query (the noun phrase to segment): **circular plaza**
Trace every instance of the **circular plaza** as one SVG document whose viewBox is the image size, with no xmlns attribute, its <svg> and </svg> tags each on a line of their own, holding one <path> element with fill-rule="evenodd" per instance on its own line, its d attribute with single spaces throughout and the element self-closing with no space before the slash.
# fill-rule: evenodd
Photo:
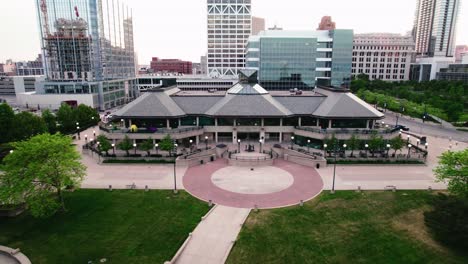
<svg viewBox="0 0 468 264">
<path fill-rule="evenodd" d="M 192 167 L 187 170 L 183 178 L 183 183 L 187 192 L 200 199 L 205 201 L 227 206 L 242 208 L 273 208 L 284 207 L 298 204 L 302 201 L 306 201 L 312 199 L 320 193 L 323 187 L 322 179 L 315 169 L 281 160 L 275 160 L 273 166 L 257 166 L 253 167 L 241 166 L 229 166 L 226 160 L 220 159 L 214 162 L 203 165 Z"/>
</svg>

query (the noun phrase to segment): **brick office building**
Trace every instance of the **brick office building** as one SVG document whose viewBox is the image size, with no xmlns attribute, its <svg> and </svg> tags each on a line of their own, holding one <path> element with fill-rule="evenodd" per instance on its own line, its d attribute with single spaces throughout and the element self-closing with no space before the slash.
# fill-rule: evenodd
<svg viewBox="0 0 468 264">
<path fill-rule="evenodd" d="M 150 61 L 150 66 L 151 68 L 155 73 L 160 72 L 180 73 L 183 74 L 192 74 L 192 62 L 188 61 L 184 61 L 177 59 L 160 59 L 157 57 L 153 57 L 151 63 Z"/>
</svg>

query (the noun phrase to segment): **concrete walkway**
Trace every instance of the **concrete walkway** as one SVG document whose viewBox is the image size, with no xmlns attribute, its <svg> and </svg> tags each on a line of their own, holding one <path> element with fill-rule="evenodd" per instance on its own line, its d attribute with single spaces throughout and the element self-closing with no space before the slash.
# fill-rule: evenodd
<svg viewBox="0 0 468 264">
<path fill-rule="evenodd" d="M 188 243 L 174 263 L 183 264 L 223 264 L 227 258 L 235 240 L 236 240 L 241 228 L 249 213 L 250 209 L 235 208 L 218 205 L 211 212 L 195 229 Z"/>
</svg>

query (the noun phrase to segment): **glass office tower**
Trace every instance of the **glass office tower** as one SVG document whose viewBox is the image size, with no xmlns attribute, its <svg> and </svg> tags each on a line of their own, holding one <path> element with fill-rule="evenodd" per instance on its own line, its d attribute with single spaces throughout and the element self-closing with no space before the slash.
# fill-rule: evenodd
<svg viewBox="0 0 468 264">
<path fill-rule="evenodd" d="M 46 94 L 89 94 L 94 97 L 89 100 L 94 108 L 107 109 L 120 105 L 137 96 L 135 81 L 136 73 L 133 34 L 133 20 L 131 10 L 119 0 L 36 0 L 39 22 L 46 80 L 38 86 L 38 92 Z"/>
<path fill-rule="evenodd" d="M 263 32 L 256 36 L 250 37 L 247 47 L 246 60 L 246 68 L 257 70 L 259 83 L 266 89 L 273 90 L 288 90 L 296 88 L 304 90 L 311 90 L 317 85 L 341 87 L 342 88 L 349 88 L 351 73 L 353 34 L 353 30 L 291 31 L 280 31 L 272 30 Z"/>
</svg>

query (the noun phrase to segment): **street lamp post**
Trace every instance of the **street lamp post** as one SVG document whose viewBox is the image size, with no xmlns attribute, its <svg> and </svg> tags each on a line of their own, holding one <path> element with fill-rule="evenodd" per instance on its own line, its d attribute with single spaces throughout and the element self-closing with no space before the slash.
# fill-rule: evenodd
<svg viewBox="0 0 468 264">
<path fill-rule="evenodd" d="M 134 154 L 136 155 L 137 148 L 137 144 L 135 143 L 133 144 L 134 150 Z"/>
<path fill-rule="evenodd" d="M 365 147 L 365 154 L 367 160 L 368 157 L 368 148 L 369 146 L 366 142 Z"/>
<path fill-rule="evenodd" d="M 407 135 L 407 143 L 411 142 L 410 141 L 410 135 Z"/>
<path fill-rule="evenodd" d="M 205 136 L 205 140 L 206 150 L 208 150 L 208 136 Z"/>
<path fill-rule="evenodd" d="M 336 173 L 337 155 L 338 147 L 338 143 L 335 143 L 334 152 L 334 166 L 333 175 L 332 188 L 331 193 L 334 194 L 335 192 L 335 185 Z M 346 146 L 346 144 L 343 145 L 344 151 L 346 151 L 347 144 Z"/>
<path fill-rule="evenodd" d="M 259 153 L 262 153 L 262 144 L 263 142 L 261 138 L 259 141 Z"/>
<path fill-rule="evenodd" d="M 78 140 L 81 140 L 80 135 L 80 128 L 81 127 L 77 126 L 77 132 Z"/>
<path fill-rule="evenodd" d="M 309 154 L 310 152 L 310 141 L 311 143 L 310 139 L 308 140 L 307 141 L 307 150 Z"/>
<path fill-rule="evenodd" d="M 160 145 L 156 143 L 155 146 L 156 151 L 156 155 L 158 155 L 159 146 Z"/>
<path fill-rule="evenodd" d="M 87 144 L 88 140 L 88 136 L 86 134 L 85 136 L 85 144 Z"/>
<path fill-rule="evenodd" d="M 291 150 L 293 150 L 293 146 L 295 137 L 293 136 L 291 136 Z"/>
<path fill-rule="evenodd" d="M 193 141 L 191 138 L 189 141 L 190 153 L 192 150 L 192 145 Z"/>
<path fill-rule="evenodd" d="M 427 152 L 428 146 L 430 144 L 426 143 L 425 143 L 425 149 Z"/>
<path fill-rule="evenodd" d="M 241 140 L 239 139 L 237 140 L 238 144 L 238 153 L 240 153 L 240 148 Z"/>
<path fill-rule="evenodd" d="M 93 136 L 96 137 L 96 132 L 97 131 L 93 130 Z"/>
<path fill-rule="evenodd" d="M 389 144 L 386 145 L 387 149 L 387 155 L 386 153 L 388 159 L 389 157 L 389 152 L 391 145 Z"/>
<path fill-rule="evenodd" d="M 175 156 L 174 163 L 174 174 L 173 172 L 174 178 L 174 193 L 177 193 L 177 188 L 176 173 L 176 158 Z M 178 144 L 176 143 L 174 143 L 175 155 L 176 157 L 177 155 L 177 150 Z"/>
<path fill-rule="evenodd" d="M 112 143 L 113 154 L 115 157 L 115 145 L 116 144 Z"/>
<path fill-rule="evenodd" d="M 323 145 L 324 154 L 324 158 L 326 158 L 326 148 L 329 146 L 326 144 Z"/>
<path fill-rule="evenodd" d="M 410 144 L 408 144 L 408 152 L 407 157 L 409 160 L 410 156 L 410 152 L 412 145 Z"/>
</svg>

